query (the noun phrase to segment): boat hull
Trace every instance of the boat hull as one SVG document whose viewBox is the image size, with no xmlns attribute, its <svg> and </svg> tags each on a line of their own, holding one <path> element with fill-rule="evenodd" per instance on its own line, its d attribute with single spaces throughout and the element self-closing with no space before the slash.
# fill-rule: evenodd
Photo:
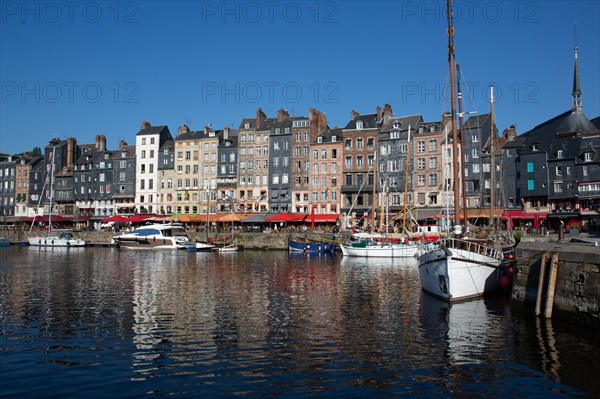
<svg viewBox="0 0 600 399">
<path fill-rule="evenodd" d="M 170 238 L 146 238 L 144 239 L 140 238 L 114 237 L 113 240 L 119 247 L 131 249 L 185 249 L 188 247 L 193 247 L 193 243 L 189 242 L 179 242 L 175 241 Z"/>
<path fill-rule="evenodd" d="M 419 249 L 419 245 L 407 244 L 378 244 L 363 246 L 354 246 L 351 244 L 343 244 L 341 248 L 344 256 L 362 257 L 380 257 L 403 258 L 413 258 Z"/>
<path fill-rule="evenodd" d="M 47 247 L 84 247 L 87 243 L 81 239 L 70 238 L 56 237 L 50 236 L 48 237 L 29 237 L 28 240 L 30 246 Z"/>
<path fill-rule="evenodd" d="M 295 252 L 335 252 L 337 248 L 335 244 L 323 243 L 305 240 L 289 240 L 288 243 L 289 250 Z"/>
<path fill-rule="evenodd" d="M 419 276 L 422 288 L 426 292 L 447 301 L 459 301 L 482 296 L 487 293 L 497 290 L 500 271 L 501 259 L 463 249 L 439 247 L 425 253 L 418 258 Z"/>
</svg>

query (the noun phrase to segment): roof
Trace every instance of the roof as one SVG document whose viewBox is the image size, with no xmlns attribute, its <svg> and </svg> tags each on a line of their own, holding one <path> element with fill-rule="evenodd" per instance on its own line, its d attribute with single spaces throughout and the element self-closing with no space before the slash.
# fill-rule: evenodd
<svg viewBox="0 0 600 399">
<path fill-rule="evenodd" d="M 525 139 L 522 154 L 531 152 L 531 144 L 538 144 L 541 150 L 549 149 L 557 134 L 562 133 L 571 133 L 597 130 L 593 123 L 582 113 L 575 113 L 571 110 L 569 110 L 535 127 L 522 135 Z"/>
<path fill-rule="evenodd" d="M 479 128 L 483 126 L 489 117 L 490 115 L 488 112 L 487 114 L 483 114 L 469 117 L 465 123 L 463 125 L 463 130 L 466 129 L 470 129 Z"/>
<path fill-rule="evenodd" d="M 386 123 L 382 126 L 381 130 L 382 132 L 397 131 L 408 131 L 409 125 L 413 132 L 417 126 L 423 122 L 422 115 L 418 114 L 414 115 L 392 118 Z M 394 124 L 398 126 L 397 128 L 394 128 Z"/>
<path fill-rule="evenodd" d="M 600 129 L 600 116 L 597 117 L 589 121 L 597 128 L 595 129 Z"/>
<path fill-rule="evenodd" d="M 353 119 L 348 122 L 344 129 L 356 129 L 357 122 L 362 121 L 363 123 L 363 129 L 369 129 L 378 128 L 377 117 L 377 113 L 373 114 L 358 115 Z"/>
<path fill-rule="evenodd" d="M 150 126 L 140 130 L 136 135 L 136 136 L 141 135 L 159 135 L 166 129 L 168 132 L 168 127 L 166 126 Z M 169 131 L 169 135 L 170 137 L 170 133 Z"/>
</svg>

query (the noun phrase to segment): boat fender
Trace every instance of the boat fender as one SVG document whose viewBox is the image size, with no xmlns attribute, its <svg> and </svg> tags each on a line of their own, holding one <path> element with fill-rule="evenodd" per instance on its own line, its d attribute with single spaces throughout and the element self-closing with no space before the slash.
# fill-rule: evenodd
<svg viewBox="0 0 600 399">
<path fill-rule="evenodd" d="M 66 245 L 69 246 L 70 246 L 70 241 L 67 240 Z"/>
</svg>

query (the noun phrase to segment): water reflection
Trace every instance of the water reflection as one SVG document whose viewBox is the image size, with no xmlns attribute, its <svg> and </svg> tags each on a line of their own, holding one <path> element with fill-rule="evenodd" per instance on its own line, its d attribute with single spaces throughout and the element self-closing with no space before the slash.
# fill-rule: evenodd
<svg viewBox="0 0 600 399">
<path fill-rule="evenodd" d="M 78 397 L 103 391 L 117 398 L 146 395 L 189 395 L 230 396 L 234 394 L 304 396 L 317 393 L 333 396 L 391 396 L 399 393 L 420 396 L 505 396 L 578 395 L 571 385 L 592 393 L 600 393 L 592 378 L 594 369 L 581 370 L 582 356 L 589 365 L 598 366 L 599 345 L 597 339 L 543 323 L 536 325 L 513 316 L 505 299 L 492 298 L 449 305 L 421 292 L 416 263 L 411 259 L 366 259 L 321 255 L 299 256 L 281 252 L 244 251 L 227 255 L 178 251 L 124 251 L 108 249 L 87 249 L 83 251 L 43 251 L 14 248 L 0 252 L 0 369 L 4 382 L 0 386 L 1 396 Z"/>
</svg>

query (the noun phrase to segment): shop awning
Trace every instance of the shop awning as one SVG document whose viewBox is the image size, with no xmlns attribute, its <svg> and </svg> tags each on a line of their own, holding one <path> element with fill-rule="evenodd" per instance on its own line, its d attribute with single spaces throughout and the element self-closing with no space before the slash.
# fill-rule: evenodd
<svg viewBox="0 0 600 399">
<path fill-rule="evenodd" d="M 314 221 L 316 223 L 336 223 L 339 217 L 339 214 L 308 214 L 304 220 L 306 223 L 310 223 Z"/>
<path fill-rule="evenodd" d="M 287 222 L 285 223 L 294 222 L 303 222 L 307 215 L 302 213 L 281 213 L 266 219 L 265 218 L 265 222 L 271 223 L 274 222 Z"/>
</svg>

